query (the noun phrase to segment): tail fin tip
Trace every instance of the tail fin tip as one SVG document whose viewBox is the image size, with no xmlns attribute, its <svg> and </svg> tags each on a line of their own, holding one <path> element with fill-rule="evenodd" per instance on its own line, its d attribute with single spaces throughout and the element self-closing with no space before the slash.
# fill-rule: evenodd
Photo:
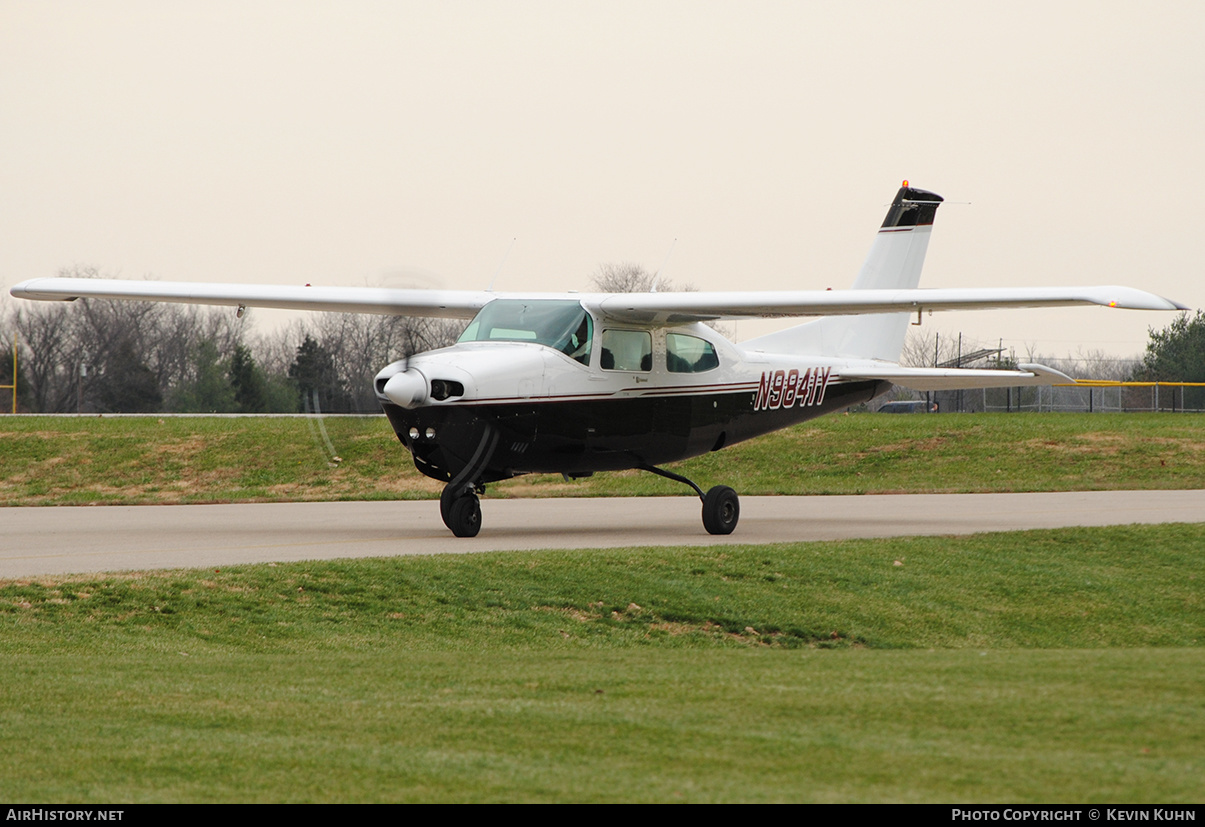
<svg viewBox="0 0 1205 827">
<path fill-rule="evenodd" d="M 881 228 L 886 229 L 929 225 L 933 224 L 937 208 L 944 200 L 942 196 L 932 192 L 912 187 L 906 179 L 896 195 L 889 208 Z"/>
</svg>

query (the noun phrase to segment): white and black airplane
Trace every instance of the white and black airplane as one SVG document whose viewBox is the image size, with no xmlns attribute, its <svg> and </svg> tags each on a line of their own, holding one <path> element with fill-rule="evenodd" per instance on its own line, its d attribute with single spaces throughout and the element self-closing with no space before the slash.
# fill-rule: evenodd
<svg viewBox="0 0 1205 827">
<path fill-rule="evenodd" d="M 153 282 L 57 278 L 28 280 L 11 289 L 12 296 L 37 300 L 74 300 L 78 297 L 472 319 L 456 345 L 412 356 L 383 368 L 375 379 L 375 391 L 393 428 L 421 473 L 446 483 L 441 499 L 442 519 L 456 536 L 475 537 L 482 523 L 478 495 L 488 483 L 528 473 L 560 473 L 572 478 L 621 469 L 641 469 L 684 482 L 701 497 L 703 524 L 711 534 L 731 534 L 740 516 L 737 493 L 722 484 L 704 492 L 697 484 L 658 466 L 696 456 L 881 396 L 897 385 L 923 391 L 1047 384 L 1073 381 L 1047 366 L 1024 364 L 1017 371 L 902 367 L 898 364 L 909 320 L 925 311 L 1091 305 L 1153 310 L 1184 310 L 1180 304 L 1137 289 L 1116 286 L 958 289 L 916 289 L 941 196 L 903 184 L 893 200 L 852 290 L 758 292 L 520 293 Z M 821 318 L 735 345 L 703 323 L 715 320 L 816 316 Z"/>
</svg>

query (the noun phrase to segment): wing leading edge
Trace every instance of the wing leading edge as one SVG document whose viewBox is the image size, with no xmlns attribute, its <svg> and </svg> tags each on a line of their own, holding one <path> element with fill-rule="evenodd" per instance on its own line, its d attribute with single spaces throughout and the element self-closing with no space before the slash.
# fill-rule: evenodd
<svg viewBox="0 0 1205 827">
<path fill-rule="evenodd" d="M 1088 305 L 1150 310 L 1186 310 L 1183 305 L 1148 292 L 1121 286 L 1097 286 L 1093 287 L 855 289 L 849 290 L 718 293 L 661 293 L 611 295 L 602 299 L 600 306 L 607 316 L 637 322 L 680 323 L 726 319 L 853 315 L 883 313 L 1010 308 L 1028 308 Z"/>
<path fill-rule="evenodd" d="M 309 287 L 61 278 L 44 278 L 25 281 L 10 289 L 13 296 L 30 300 L 61 301 L 89 298 L 379 314 L 455 318 L 471 318 L 482 306 L 496 298 L 523 299 L 574 299 L 589 303 L 611 319 L 646 324 L 683 324 L 698 321 L 1006 308 L 1027 308 L 1090 305 L 1149 310 L 1187 310 L 1186 306 L 1145 291 L 1119 286 L 1008 288 L 942 288 L 805 291 L 610 294 L 572 293 L 495 293 L 483 291 L 396 289 L 361 287 Z"/>
<path fill-rule="evenodd" d="M 17 298 L 47 301 L 72 301 L 79 298 L 98 298 L 134 301 L 159 302 L 372 314 L 457 318 L 472 318 L 480 308 L 495 298 L 495 294 L 482 291 L 455 291 L 410 289 L 325 287 L 177 282 L 133 281 L 109 279 L 43 278 L 25 281 L 12 288 L 10 293 Z"/>
</svg>

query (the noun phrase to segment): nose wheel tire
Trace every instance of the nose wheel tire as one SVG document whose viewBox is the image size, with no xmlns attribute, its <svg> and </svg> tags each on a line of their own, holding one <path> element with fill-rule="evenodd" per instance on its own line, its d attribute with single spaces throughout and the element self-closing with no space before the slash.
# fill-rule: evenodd
<svg viewBox="0 0 1205 827">
<path fill-rule="evenodd" d="M 738 496 L 732 488 L 727 486 L 715 486 L 708 491 L 703 500 L 702 518 L 705 529 L 712 535 L 727 535 L 732 533 L 738 523 L 740 510 Z"/>
<path fill-rule="evenodd" d="M 445 525 L 451 528 L 450 517 L 452 505 L 457 499 L 467 493 L 467 490 L 455 489 L 450 485 L 444 487 L 440 497 L 440 514 Z"/>
<path fill-rule="evenodd" d="M 453 499 L 446 510 L 441 499 L 441 514 L 447 527 L 458 537 L 476 537 L 481 527 L 481 514 L 479 497 L 471 493 Z"/>
</svg>

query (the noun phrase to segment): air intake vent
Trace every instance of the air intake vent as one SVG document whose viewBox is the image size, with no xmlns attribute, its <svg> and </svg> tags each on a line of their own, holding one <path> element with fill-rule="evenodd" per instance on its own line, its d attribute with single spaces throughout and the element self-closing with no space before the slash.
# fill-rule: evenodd
<svg viewBox="0 0 1205 827">
<path fill-rule="evenodd" d="M 463 396 L 465 391 L 462 383 L 454 380 L 432 379 L 430 384 L 431 390 L 431 398 L 438 401 L 443 401 L 449 398 Z"/>
</svg>

